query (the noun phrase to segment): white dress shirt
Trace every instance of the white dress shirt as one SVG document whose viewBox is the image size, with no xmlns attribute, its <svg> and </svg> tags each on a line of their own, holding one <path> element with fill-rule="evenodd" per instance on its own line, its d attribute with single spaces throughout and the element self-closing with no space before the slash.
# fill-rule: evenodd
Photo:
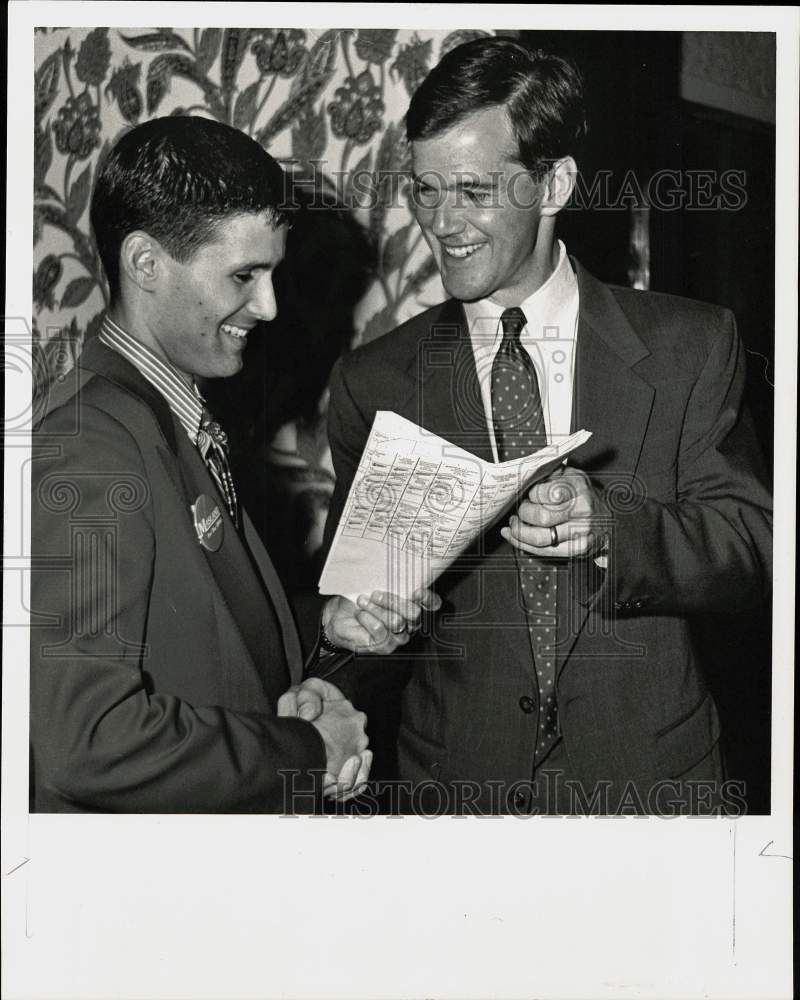
<svg viewBox="0 0 800 1000">
<path fill-rule="evenodd" d="M 521 334 L 521 343 L 533 361 L 538 377 L 548 443 L 552 444 L 570 434 L 579 302 L 577 279 L 569 262 L 564 244 L 559 240 L 559 261 L 554 271 L 545 283 L 523 302 L 519 303 L 527 322 Z M 499 320 L 505 308 L 488 299 L 464 304 L 494 460 L 498 461 L 492 412 L 491 387 L 492 366 L 502 341 L 502 327 Z"/>
</svg>

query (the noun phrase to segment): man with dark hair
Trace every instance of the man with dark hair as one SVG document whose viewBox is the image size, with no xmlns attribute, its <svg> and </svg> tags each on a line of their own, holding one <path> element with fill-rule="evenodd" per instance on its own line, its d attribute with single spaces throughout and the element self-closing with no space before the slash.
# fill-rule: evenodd
<svg viewBox="0 0 800 1000">
<path fill-rule="evenodd" d="M 516 145 L 513 160 L 523 165 L 534 178 L 541 180 L 566 149 L 574 154 L 578 152 L 587 130 L 580 75 L 571 63 L 555 55 L 528 49 L 511 39 L 496 38 L 466 44 L 458 48 L 458 57 L 442 61 L 428 76 L 416 91 L 405 118 L 407 139 L 411 142 L 441 135 L 466 117 L 484 109 L 505 107 Z"/>
<path fill-rule="evenodd" d="M 288 604 L 274 569 L 236 496 L 224 434 L 208 412 L 195 379 L 225 377 L 239 371 L 247 338 L 256 324 L 276 316 L 272 276 L 284 255 L 288 219 L 281 167 L 254 141 L 228 126 L 194 116 L 148 121 L 125 134 L 108 154 L 98 173 L 91 208 L 93 228 L 112 295 L 99 337 L 88 343 L 68 381 L 54 392 L 34 437 L 32 505 L 31 666 L 31 809 L 48 812 L 228 812 L 305 811 L 319 807 L 322 793 L 347 798 L 364 785 L 371 761 L 364 718 L 334 686 L 320 680 L 302 682 L 300 645 Z"/>
<path fill-rule="evenodd" d="M 151 120 L 122 136 L 102 164 L 91 202 L 91 222 L 97 248 L 109 283 L 112 302 L 118 301 L 120 290 L 120 252 L 125 237 L 135 230 L 143 230 L 159 241 L 173 260 L 184 263 L 202 246 L 211 242 L 220 223 L 228 217 L 247 214 L 265 215 L 275 230 L 283 234 L 295 209 L 285 174 L 278 163 L 244 133 L 205 118 L 181 116 Z"/>
<path fill-rule="evenodd" d="M 733 614 L 767 600 L 771 576 L 771 507 L 750 422 L 742 407 L 744 358 L 731 313 L 714 305 L 603 285 L 581 268 L 556 238 L 556 220 L 575 186 L 575 153 L 585 131 L 580 75 L 566 62 L 502 37 L 470 42 L 449 52 L 416 90 L 405 120 L 412 151 L 414 211 L 451 297 L 342 360 L 331 381 L 330 438 L 338 480 L 327 532 L 332 537 L 376 409 L 393 410 L 491 462 L 519 458 L 584 427 L 593 434 L 558 471 L 529 490 L 508 522 L 490 531 L 437 582 L 446 613 L 434 618 L 407 649 L 411 675 L 403 694 L 398 745 L 399 777 L 427 791 L 439 812 L 693 812 L 743 805 L 724 783 L 718 719 L 689 630 L 692 615 Z M 335 597 L 325 630 L 336 638 Z M 426 807 L 413 795 L 403 808 Z"/>
</svg>

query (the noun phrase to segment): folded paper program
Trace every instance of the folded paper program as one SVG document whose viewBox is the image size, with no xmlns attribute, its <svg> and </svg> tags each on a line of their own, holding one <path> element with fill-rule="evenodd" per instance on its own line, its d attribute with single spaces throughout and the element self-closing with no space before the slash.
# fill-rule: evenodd
<svg viewBox="0 0 800 1000">
<path fill-rule="evenodd" d="M 360 594 L 382 589 L 408 598 L 418 586 L 430 586 L 443 571 L 510 508 L 526 488 L 547 475 L 562 462 L 565 456 L 588 440 L 590 432 L 582 430 L 525 458 L 496 464 L 481 459 L 392 412 L 378 410 L 318 585 L 320 594 L 340 594 L 353 600 Z"/>
</svg>

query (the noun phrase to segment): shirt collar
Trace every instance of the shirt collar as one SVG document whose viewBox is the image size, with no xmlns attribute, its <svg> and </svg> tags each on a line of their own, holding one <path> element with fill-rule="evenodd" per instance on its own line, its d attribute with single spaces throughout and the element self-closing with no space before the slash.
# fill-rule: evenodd
<svg viewBox="0 0 800 1000">
<path fill-rule="evenodd" d="M 203 399 L 194 383 L 189 384 L 174 366 L 160 358 L 146 345 L 128 333 L 105 314 L 98 339 L 110 348 L 116 351 L 138 370 L 143 377 L 163 396 L 173 413 L 179 420 L 192 442 L 196 444 L 203 417 Z"/>
<path fill-rule="evenodd" d="M 552 324 L 564 311 L 577 304 L 578 290 L 577 280 L 570 264 L 564 244 L 558 240 L 559 260 L 554 270 L 544 284 L 519 304 L 526 316 L 527 324 L 522 336 L 523 340 L 542 338 L 544 324 Z M 463 304 L 471 337 L 475 346 L 481 345 L 486 348 L 498 342 L 502 335 L 499 320 L 506 307 L 499 305 L 488 298 Z M 574 339 L 576 334 L 574 324 L 567 324 L 558 339 Z"/>
</svg>

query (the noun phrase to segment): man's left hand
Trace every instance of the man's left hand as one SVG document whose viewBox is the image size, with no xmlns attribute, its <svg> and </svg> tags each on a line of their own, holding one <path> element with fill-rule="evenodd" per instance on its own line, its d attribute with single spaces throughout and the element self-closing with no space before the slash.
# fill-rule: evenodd
<svg viewBox="0 0 800 1000">
<path fill-rule="evenodd" d="M 437 594 L 427 588 L 419 588 L 408 600 L 386 592 L 374 591 L 370 596 L 360 595 L 355 603 L 341 596 L 330 597 L 323 610 L 322 622 L 327 636 L 331 642 L 340 647 L 354 652 L 384 654 L 391 654 L 400 646 L 405 645 L 420 627 L 423 610 L 437 611 L 443 602 Z"/>
<path fill-rule="evenodd" d="M 502 536 L 515 548 L 542 558 L 581 558 L 595 555 L 601 551 L 606 543 L 608 532 L 608 517 L 605 505 L 586 474 L 581 470 L 565 467 L 531 488 L 526 499 L 520 503 L 517 513 L 501 531 Z M 558 544 L 552 545 L 555 537 Z"/>
</svg>

